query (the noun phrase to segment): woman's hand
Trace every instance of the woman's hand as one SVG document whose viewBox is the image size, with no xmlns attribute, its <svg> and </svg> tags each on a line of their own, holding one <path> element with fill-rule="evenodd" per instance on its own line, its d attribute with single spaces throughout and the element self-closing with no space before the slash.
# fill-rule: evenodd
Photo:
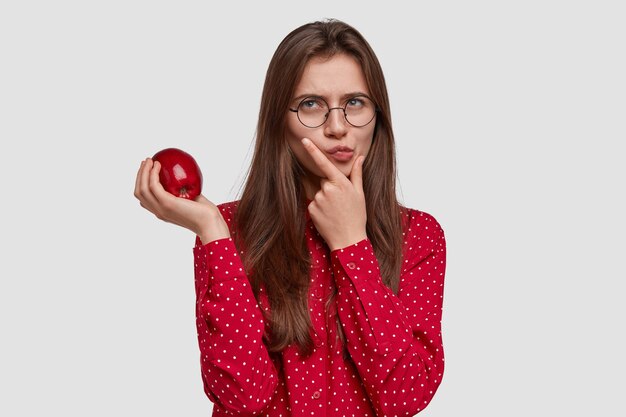
<svg viewBox="0 0 626 417">
<path fill-rule="evenodd" d="M 230 233 L 228 227 L 216 205 L 201 195 L 193 201 L 175 196 L 169 193 L 164 189 L 159 180 L 160 163 L 148 158 L 142 162 L 137 175 L 134 193 L 135 197 L 140 201 L 140 205 L 152 213 L 158 218 L 164 221 L 175 224 L 190 230 L 200 237 L 203 244 L 219 239 L 230 237 Z"/>
<path fill-rule="evenodd" d="M 325 176 L 320 183 L 320 188 L 307 208 L 318 231 L 322 236 L 331 250 L 334 250 L 348 246 L 367 238 L 366 230 L 367 214 L 362 182 L 362 167 L 364 156 L 358 156 L 355 160 L 348 178 L 336 167 L 332 163 L 313 142 L 305 138 L 302 142 L 305 148 Z"/>
</svg>

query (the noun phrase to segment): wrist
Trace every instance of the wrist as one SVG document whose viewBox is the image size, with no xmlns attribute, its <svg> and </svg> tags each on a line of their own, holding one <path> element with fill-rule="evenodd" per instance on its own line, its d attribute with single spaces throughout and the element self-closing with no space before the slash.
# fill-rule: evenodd
<svg viewBox="0 0 626 417">
<path fill-rule="evenodd" d="M 203 245 L 219 239 L 230 238 L 230 231 L 219 210 L 215 211 L 212 211 L 210 215 L 206 217 L 204 222 L 199 227 L 196 233 L 202 242 Z"/>
<path fill-rule="evenodd" d="M 364 231 L 363 233 L 354 235 L 348 238 L 336 241 L 329 245 L 329 250 L 333 251 L 351 246 L 362 241 L 363 240 L 367 239 L 367 235 Z"/>
</svg>

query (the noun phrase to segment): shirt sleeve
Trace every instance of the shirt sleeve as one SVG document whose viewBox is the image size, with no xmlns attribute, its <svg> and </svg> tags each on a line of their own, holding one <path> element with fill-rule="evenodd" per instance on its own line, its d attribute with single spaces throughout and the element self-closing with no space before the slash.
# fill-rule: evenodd
<svg viewBox="0 0 626 417">
<path fill-rule="evenodd" d="M 277 385 L 277 374 L 263 341 L 264 321 L 261 311 L 250 285 L 237 250 L 231 238 L 225 238 L 201 245 L 198 240 L 194 249 L 196 301 L 196 319 L 198 339 L 201 357 L 201 372 L 205 392 L 211 401 L 223 408 L 242 416 L 254 416 L 268 405 Z"/>
<path fill-rule="evenodd" d="M 404 235 L 404 252 L 399 291 L 397 297 L 382 281 L 378 263 L 370 241 L 366 239 L 351 246 L 333 251 L 331 257 L 334 274 L 338 287 L 337 310 L 346 340 L 347 348 L 378 415 L 393 416 L 412 416 L 425 408 L 431 400 L 441 382 L 444 368 L 444 356 L 441 332 L 441 319 L 446 256 L 446 247 L 444 233 L 438 222 L 427 213 L 410 210 L 409 226 Z"/>
</svg>

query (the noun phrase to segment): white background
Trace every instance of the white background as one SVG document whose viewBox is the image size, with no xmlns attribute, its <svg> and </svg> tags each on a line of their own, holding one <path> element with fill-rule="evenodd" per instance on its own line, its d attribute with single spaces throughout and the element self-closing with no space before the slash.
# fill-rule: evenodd
<svg viewBox="0 0 626 417">
<path fill-rule="evenodd" d="M 4 416 L 209 416 L 211 407 L 202 390 L 195 325 L 192 256 L 193 236 L 187 231 L 161 222 L 140 207 L 132 193 L 139 162 L 164 147 L 177 146 L 195 155 L 205 174 L 205 194 L 217 203 L 236 199 L 249 162 L 264 74 L 274 49 L 287 33 L 303 23 L 328 17 L 340 18 L 360 29 L 377 53 L 387 77 L 397 141 L 401 201 L 410 206 L 433 214 L 445 229 L 448 250 L 443 329 L 447 363 L 443 383 L 424 416 L 624 416 L 626 408 L 617 396 L 624 391 L 624 278 L 626 94 L 626 14 L 620 1 L 420 1 L 410 7 L 387 5 L 380 1 L 250 2 L 152 1 L 15 1 L 4 1 L 0 7 L 1 270 L 0 293 L 0 414 Z"/>
</svg>

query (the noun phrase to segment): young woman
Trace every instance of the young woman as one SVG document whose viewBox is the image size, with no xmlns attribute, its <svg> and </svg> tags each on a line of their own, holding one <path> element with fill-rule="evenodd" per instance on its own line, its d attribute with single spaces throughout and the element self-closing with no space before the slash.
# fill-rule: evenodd
<svg viewBox="0 0 626 417">
<path fill-rule="evenodd" d="M 194 251 L 197 304 L 197 325 L 204 390 L 214 405 L 213 416 L 412 416 L 427 406 L 441 382 L 444 368 L 441 323 L 446 254 L 444 233 L 439 223 L 430 214 L 401 206 L 397 200 L 395 154 L 389 102 L 382 69 L 371 47 L 358 31 L 343 22 L 334 20 L 305 24 L 288 34 L 278 47 L 269 65 L 263 90 L 254 155 L 240 200 L 217 206 L 201 195 L 193 202 L 167 194 L 158 180 L 159 164 L 148 159 L 141 163 L 134 192 L 141 205 L 163 220 L 185 227 L 197 235 Z"/>
</svg>

